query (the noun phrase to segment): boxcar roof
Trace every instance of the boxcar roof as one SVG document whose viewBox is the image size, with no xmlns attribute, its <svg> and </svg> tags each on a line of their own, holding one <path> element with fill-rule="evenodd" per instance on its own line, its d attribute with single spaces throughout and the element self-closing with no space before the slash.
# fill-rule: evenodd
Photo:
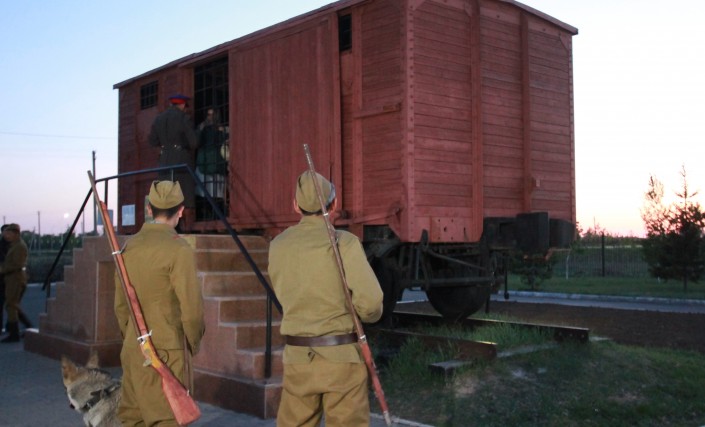
<svg viewBox="0 0 705 427">
<path fill-rule="evenodd" d="M 309 19 L 313 19 L 320 15 L 350 7 L 362 3 L 373 1 L 374 0 L 341 0 L 321 7 L 312 11 L 308 12 L 241 37 L 218 45 L 203 51 L 191 54 L 175 60 L 156 68 L 124 81 L 115 84 L 113 88 L 118 89 L 142 78 L 161 70 L 177 65 L 182 65 L 189 64 L 225 51 L 238 45 L 289 28 Z M 531 7 L 514 0 L 493 0 L 498 2 L 512 5 L 551 23 L 574 35 L 578 34 L 578 29 Z"/>
</svg>

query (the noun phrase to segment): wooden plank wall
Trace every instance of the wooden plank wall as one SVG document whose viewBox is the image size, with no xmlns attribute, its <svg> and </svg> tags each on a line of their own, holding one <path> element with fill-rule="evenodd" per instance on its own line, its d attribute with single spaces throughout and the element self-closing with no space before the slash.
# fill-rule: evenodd
<svg viewBox="0 0 705 427">
<path fill-rule="evenodd" d="M 575 181 L 572 91 L 572 44 L 570 36 L 535 19 L 531 19 L 527 22 L 528 28 L 528 42 L 532 52 L 529 58 L 529 67 L 531 91 L 531 131 L 533 172 L 537 181 L 532 200 L 532 209 L 536 211 L 549 211 L 552 217 L 575 221 Z"/>
<path fill-rule="evenodd" d="M 417 8 L 410 7 L 413 25 L 413 57 L 408 75 L 413 81 L 413 170 L 411 181 L 413 202 L 408 207 L 413 213 L 409 235 L 413 240 L 422 228 L 429 230 L 432 241 L 477 241 L 481 237 L 483 217 L 512 217 L 521 212 L 548 211 L 551 217 L 575 220 L 573 121 L 572 103 L 571 34 L 511 4 L 485 0 L 411 1 Z"/>
<path fill-rule="evenodd" d="M 402 2 L 395 0 L 380 0 L 365 4 L 357 10 L 360 26 L 357 34 L 358 50 L 353 46 L 356 64 L 356 84 L 353 103 L 355 107 L 353 133 L 356 146 L 355 170 L 361 172 L 358 176 L 361 182 L 354 188 L 358 190 L 354 196 L 355 210 L 366 224 L 385 223 L 387 214 L 399 205 L 402 195 L 400 152 L 402 135 L 400 116 L 402 89 L 401 42 L 400 26 Z"/>
<path fill-rule="evenodd" d="M 481 2 L 481 18 L 482 100 L 484 169 L 484 207 L 486 216 L 512 217 L 518 213 L 526 211 L 524 204 L 525 160 L 527 154 L 524 150 L 524 109 L 528 106 L 524 102 L 524 86 L 522 70 L 522 43 L 520 27 L 520 13 L 518 9 L 499 5 L 492 2 Z"/>
<path fill-rule="evenodd" d="M 547 211 L 551 217 L 575 221 L 574 145 L 573 134 L 572 87 L 572 54 L 571 35 L 552 24 L 517 8 L 495 2 L 483 1 L 481 10 L 484 149 L 485 205 L 485 216 L 512 216 L 520 212 Z"/>
<path fill-rule="evenodd" d="M 337 96 L 337 54 L 334 55 L 331 35 L 337 30 L 332 18 L 305 23 L 291 31 L 235 48 L 230 55 L 230 108 L 231 116 L 230 177 L 232 192 L 230 211 L 231 221 L 238 227 L 266 227 L 288 225 L 299 220 L 292 206 L 295 178 L 307 168 L 302 143 L 308 143 L 313 153 L 317 171 L 328 177 L 340 173 L 339 159 L 340 131 L 336 124 L 338 107 L 333 103 Z"/>
<path fill-rule="evenodd" d="M 361 179 L 356 179 L 359 173 L 356 168 L 360 167 L 359 161 L 356 161 L 356 157 L 353 135 L 353 114 L 355 109 L 353 104 L 355 79 L 354 74 L 354 59 L 352 50 L 341 54 L 340 59 L 340 75 L 341 111 L 342 173 L 343 184 L 338 189 L 342 204 L 341 208 L 346 211 L 345 217 L 361 217 L 361 202 L 355 199 L 355 194 L 361 194 L 360 187 Z"/>
<path fill-rule="evenodd" d="M 469 240 L 473 208 L 473 178 L 480 166 L 473 157 L 473 132 L 471 24 L 470 17 L 460 3 L 452 5 L 433 1 L 425 1 L 413 14 L 413 41 L 414 45 L 413 66 L 414 130 L 413 185 L 415 204 L 413 208 L 417 223 L 411 237 L 418 239 L 421 229 L 429 230 L 431 241 Z"/>
</svg>

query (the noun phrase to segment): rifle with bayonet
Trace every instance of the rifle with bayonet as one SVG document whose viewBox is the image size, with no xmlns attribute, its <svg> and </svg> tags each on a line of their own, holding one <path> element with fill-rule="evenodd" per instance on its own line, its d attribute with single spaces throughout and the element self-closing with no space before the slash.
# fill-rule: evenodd
<svg viewBox="0 0 705 427">
<path fill-rule="evenodd" d="M 100 200 L 96 187 L 95 180 L 91 171 L 87 171 L 94 196 L 103 221 L 105 233 L 108 238 L 122 287 L 130 307 L 130 314 L 132 322 L 136 330 L 141 351 L 145 359 L 145 366 L 151 366 L 160 375 L 162 382 L 162 389 L 176 420 L 179 425 L 186 425 L 197 420 L 201 414 L 200 410 L 188 391 L 168 367 L 160 360 L 151 338 L 151 332 L 148 328 L 135 290 L 129 278 L 122 253 L 105 203 Z"/>
<path fill-rule="evenodd" d="M 326 226 L 330 242 L 341 279 L 347 307 L 350 314 L 353 320 L 355 331 L 358 337 L 358 341 L 371 379 L 375 394 L 382 410 L 385 421 L 388 427 L 392 425 L 391 419 L 388 407 L 372 355 L 372 353 L 361 322 L 355 310 L 345 273 L 342 259 L 337 242 L 336 232 L 330 219 L 317 176 L 308 144 L 303 144 L 309 169 Z"/>
</svg>

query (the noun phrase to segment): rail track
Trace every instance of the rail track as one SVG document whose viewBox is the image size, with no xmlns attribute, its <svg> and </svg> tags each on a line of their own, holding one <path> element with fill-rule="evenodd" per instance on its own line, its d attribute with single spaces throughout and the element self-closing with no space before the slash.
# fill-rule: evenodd
<svg viewBox="0 0 705 427">
<path fill-rule="evenodd" d="M 434 349 L 452 347 L 456 350 L 455 360 L 435 364 L 431 367 L 445 371 L 452 370 L 461 365 L 477 360 L 492 360 L 498 357 L 523 352 L 539 350 L 567 340 L 585 343 L 589 342 L 589 329 L 585 328 L 522 322 L 467 318 L 457 321 L 448 320 L 438 315 L 399 311 L 395 311 L 384 325 L 367 326 L 367 334 L 374 339 L 382 339 L 387 343 L 397 348 L 410 339 L 416 339 L 425 347 Z M 499 352 L 497 343 L 433 335 L 409 330 L 423 325 L 430 326 L 451 326 L 472 329 L 500 325 L 499 324 L 544 331 L 552 337 L 553 343 L 547 345 L 533 346 L 529 348 L 511 350 Z"/>
</svg>

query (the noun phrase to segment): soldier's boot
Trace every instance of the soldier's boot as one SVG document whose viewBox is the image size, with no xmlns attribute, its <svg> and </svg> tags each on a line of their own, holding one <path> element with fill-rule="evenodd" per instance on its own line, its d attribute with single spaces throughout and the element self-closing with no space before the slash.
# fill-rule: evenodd
<svg viewBox="0 0 705 427">
<path fill-rule="evenodd" d="M 20 341 L 19 326 L 18 322 L 8 322 L 7 328 L 9 335 L 0 341 L 0 343 L 11 343 Z"/>
<path fill-rule="evenodd" d="M 21 310 L 18 311 L 18 316 L 19 320 L 25 327 L 25 329 L 33 328 L 33 325 L 25 313 Z"/>
</svg>

